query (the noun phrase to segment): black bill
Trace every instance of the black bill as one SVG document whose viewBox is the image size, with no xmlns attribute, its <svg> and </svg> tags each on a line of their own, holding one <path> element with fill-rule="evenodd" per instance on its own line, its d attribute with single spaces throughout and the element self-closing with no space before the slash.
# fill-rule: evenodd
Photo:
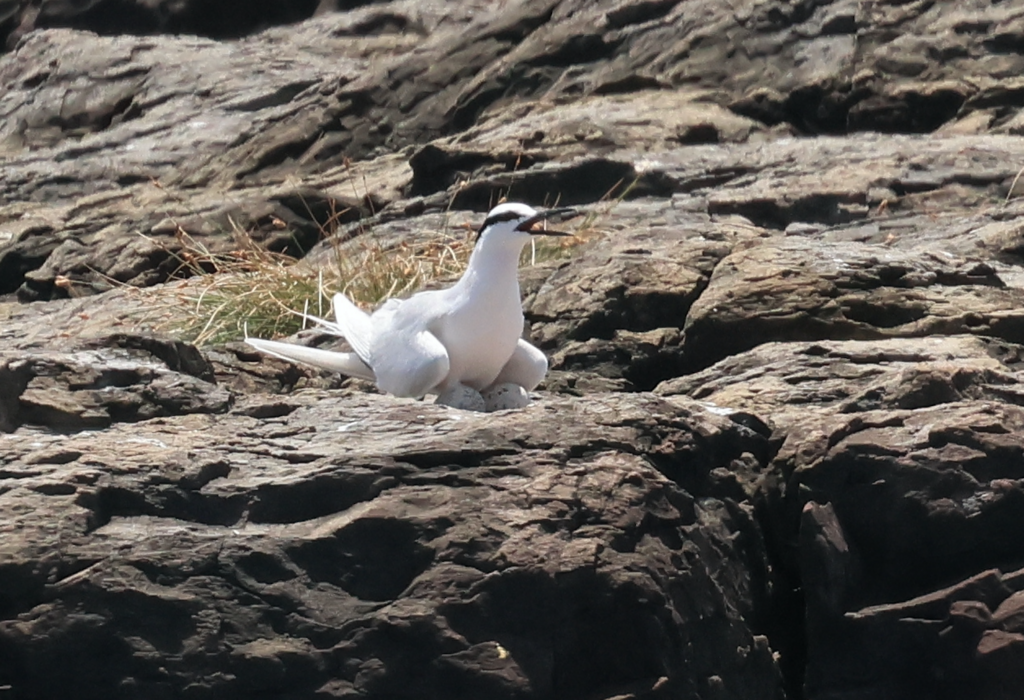
<svg viewBox="0 0 1024 700">
<path fill-rule="evenodd" d="M 565 207 L 545 210 L 540 212 L 535 216 L 522 222 L 516 229 L 535 235 L 572 236 L 572 233 L 550 229 L 543 227 L 537 228 L 537 225 L 545 222 L 558 223 L 564 222 L 579 216 L 582 213 L 572 208 Z"/>
</svg>

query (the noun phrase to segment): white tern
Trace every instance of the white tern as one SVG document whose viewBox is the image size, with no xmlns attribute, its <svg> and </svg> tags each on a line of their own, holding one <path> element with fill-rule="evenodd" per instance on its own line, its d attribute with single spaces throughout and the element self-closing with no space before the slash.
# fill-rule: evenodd
<svg viewBox="0 0 1024 700">
<path fill-rule="evenodd" d="M 461 279 L 448 289 L 423 291 L 405 299 L 390 299 L 369 316 L 341 293 L 333 298 L 336 323 L 316 318 L 323 328 L 345 338 L 354 352 L 336 352 L 275 341 L 247 338 L 245 342 L 270 355 L 374 381 L 380 390 L 397 396 L 418 398 L 436 393 L 438 403 L 462 409 L 486 411 L 523 407 L 529 403 L 528 393 L 545 377 L 548 365 L 546 355 L 521 337 L 524 319 L 518 280 L 518 261 L 523 248 L 533 235 L 572 235 L 540 226 L 547 221 L 562 222 L 579 214 L 568 208 L 538 210 L 521 203 L 504 203 L 492 209 L 477 233 L 477 241 Z"/>
</svg>

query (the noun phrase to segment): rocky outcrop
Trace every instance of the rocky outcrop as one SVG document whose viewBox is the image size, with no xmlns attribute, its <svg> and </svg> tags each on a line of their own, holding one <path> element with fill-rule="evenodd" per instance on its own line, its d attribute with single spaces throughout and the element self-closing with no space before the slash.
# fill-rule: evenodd
<svg viewBox="0 0 1024 700">
<path fill-rule="evenodd" d="M 284 398 L 242 401 L 224 416 L 189 415 L 110 427 L 105 448 L 91 434 L 59 435 L 24 429 L 5 440 L 8 523 L 19 535 L 4 539 L 0 677 L 25 697 L 51 697 L 88 677 L 84 697 L 217 696 L 453 697 L 595 696 L 776 698 L 782 695 L 771 649 L 749 620 L 769 565 L 749 513 L 734 502 L 684 490 L 663 472 L 744 469 L 745 451 L 762 452 L 765 437 L 695 405 L 622 394 L 593 399 L 550 399 L 516 414 L 472 415 L 419 403 L 364 395 L 343 399 L 310 390 Z M 551 418 L 574 415 L 575 435 Z M 690 460 L 679 462 L 679 448 L 690 443 Z M 160 465 L 153 469 L 153 445 L 160 445 Z"/>
<path fill-rule="evenodd" d="M 913 410 L 873 411 L 806 424 L 790 433 L 777 458 L 786 498 L 804 504 L 798 525 L 800 569 L 807 574 L 808 696 L 826 697 L 846 690 L 869 674 L 876 695 L 954 697 L 976 692 L 988 697 L 1010 697 L 1018 686 L 1021 645 L 1014 643 L 1015 625 L 1006 623 L 1023 587 L 1022 572 L 1013 567 L 1024 555 L 1011 525 L 1024 517 L 1021 423 L 1024 415 L 1018 406 L 975 400 Z M 958 582 L 936 591 L 935 582 Z"/>
<path fill-rule="evenodd" d="M 866 130 L 918 133 L 942 126 L 950 135 L 1018 132 L 1016 76 L 1024 72 L 1012 48 L 1020 9 L 992 4 L 912 3 L 886 9 L 854 3 L 798 4 L 751 2 L 725 8 L 707 2 L 621 3 L 613 7 L 554 1 L 428 7 L 416 2 L 374 3 L 226 43 L 191 37 L 99 37 L 79 32 L 53 30 L 26 34 L 0 68 L 5 98 L 0 143 L 5 162 L 0 184 L 0 223 L 10 242 L 0 251 L 1 293 L 17 290 L 24 301 L 106 289 L 110 280 L 151 285 L 174 273 L 179 229 L 216 249 L 235 226 L 284 249 L 281 223 L 297 238 L 293 252 L 308 250 L 321 229 L 338 223 L 324 211 L 350 209 L 352 194 L 404 216 L 407 196 L 425 197 L 427 208 L 486 208 L 499 189 L 533 201 L 557 195 L 572 203 L 594 201 L 618 184 L 636 194 L 706 193 L 712 214 L 738 213 L 775 228 L 796 221 L 838 223 L 864 219 L 872 206 L 961 183 L 971 188 L 1009 186 L 1018 159 L 1000 157 L 998 141 L 932 141 L 920 149 L 913 139 L 893 154 L 886 138 L 859 145 L 815 140 L 815 147 L 769 140 L 772 133 Z M 829 166 L 840 156 L 831 149 L 847 149 L 854 161 L 873 161 L 859 175 Z M 764 170 L 783 170 L 801 191 L 776 190 Z M 688 146 L 754 140 L 741 150 Z M 687 164 L 683 173 L 662 173 L 652 162 Z M 803 173 L 787 171 L 790 157 L 806 165 Z M 74 8 L 109 6 L 97 0 Z"/>
<path fill-rule="evenodd" d="M 1023 553 L 1015 534 L 1024 522 L 1022 252 L 1021 8 L 1006 3 L 686 2 L 358 3 L 314 6 L 264 3 L 230 26 L 210 24 L 220 4 L 117 3 L 91 3 L 0 3 L 0 28 L 11 44 L 0 65 L 0 397 L 0 687 L 16 697 L 618 698 L 1009 699 L 1021 694 Z M 325 270 L 369 239 L 384 247 L 462 236 L 499 197 L 579 206 L 589 214 L 580 248 L 523 266 L 527 332 L 550 356 L 552 370 L 535 403 L 523 412 L 475 415 L 377 395 L 364 384 L 262 358 L 238 343 L 200 348 L 150 326 L 153 299 L 178 299 L 202 266 L 185 249 L 228 252 L 243 238 Z"/>
</svg>

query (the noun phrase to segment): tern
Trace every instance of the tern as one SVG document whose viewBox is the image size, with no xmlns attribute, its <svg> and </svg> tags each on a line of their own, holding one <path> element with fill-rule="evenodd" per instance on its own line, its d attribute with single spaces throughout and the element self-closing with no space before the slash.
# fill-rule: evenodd
<svg viewBox="0 0 1024 700">
<path fill-rule="evenodd" d="M 423 291 L 405 299 L 390 299 L 369 316 L 342 293 L 332 298 L 336 322 L 314 319 L 326 330 L 346 339 L 354 352 L 338 352 L 249 337 L 245 341 L 265 354 L 373 381 L 380 390 L 399 397 L 421 398 L 426 395 L 437 395 L 436 403 L 467 410 L 488 411 L 527 406 L 529 394 L 547 374 L 548 360 L 541 350 L 521 338 L 524 320 L 518 277 L 518 261 L 523 248 L 533 235 L 569 236 L 573 234 L 547 229 L 546 222 L 561 222 L 579 215 L 570 208 L 537 210 L 523 203 L 502 203 L 490 211 L 477 234 L 476 243 L 462 277 L 448 289 Z"/>
</svg>

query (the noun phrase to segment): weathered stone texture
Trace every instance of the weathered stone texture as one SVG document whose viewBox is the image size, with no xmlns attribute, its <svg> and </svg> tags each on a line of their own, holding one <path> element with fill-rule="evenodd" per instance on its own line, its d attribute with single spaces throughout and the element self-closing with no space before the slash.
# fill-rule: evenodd
<svg viewBox="0 0 1024 700">
<path fill-rule="evenodd" d="M 1005 700 L 1021 696 L 1024 492 L 1023 142 L 1024 8 L 1013 2 L 614 1 L 251 3 L 240 14 L 230 2 L 0 2 L 0 261 L 0 694 L 18 698 L 416 698 Z M 185 242 L 222 254 L 244 238 L 320 269 L 371 239 L 384 247 L 470 234 L 497 198 L 575 205 L 590 213 L 586 246 L 521 270 L 528 333 L 550 356 L 552 370 L 535 403 L 523 412 L 477 416 L 374 394 L 368 386 L 261 357 L 238 343 L 200 349 L 138 320 L 154 298 L 181 299 Z M 308 331 L 302 342 L 334 342 Z"/>
</svg>

